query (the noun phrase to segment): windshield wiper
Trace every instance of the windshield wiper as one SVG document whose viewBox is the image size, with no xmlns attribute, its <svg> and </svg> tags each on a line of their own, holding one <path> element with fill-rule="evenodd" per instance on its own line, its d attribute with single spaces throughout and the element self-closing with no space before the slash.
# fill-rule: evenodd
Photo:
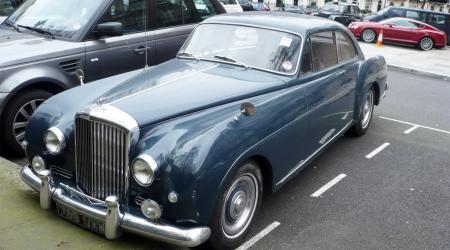
<svg viewBox="0 0 450 250">
<path fill-rule="evenodd" d="M 216 55 L 213 57 L 224 61 L 225 61 L 237 64 L 244 67 L 244 68 L 248 70 L 249 69 L 251 68 L 244 63 L 237 61 L 235 59 L 225 56 L 220 55 Z"/>
<path fill-rule="evenodd" d="M 34 31 L 41 34 L 45 34 L 51 36 L 52 40 L 54 37 L 53 33 L 50 32 L 50 31 L 35 27 L 28 26 L 24 25 L 17 25 L 18 27 Z"/>
<path fill-rule="evenodd" d="M 190 53 L 186 52 L 181 52 L 177 54 L 177 56 L 188 57 L 192 58 L 197 61 L 200 61 L 200 58 Z"/>
<path fill-rule="evenodd" d="M 20 32 L 19 28 L 13 23 L 9 21 L 6 21 L 2 24 L 5 24 L 11 27 L 17 31 L 18 32 Z"/>
</svg>

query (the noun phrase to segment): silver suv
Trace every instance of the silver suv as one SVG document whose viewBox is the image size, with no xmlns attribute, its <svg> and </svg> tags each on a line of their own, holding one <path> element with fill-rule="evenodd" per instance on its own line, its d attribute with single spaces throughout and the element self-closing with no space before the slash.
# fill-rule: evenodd
<svg viewBox="0 0 450 250">
<path fill-rule="evenodd" d="M 15 154 L 21 154 L 21 144 L 29 118 L 36 108 L 50 96 L 80 84 L 75 72 L 84 74 L 84 81 L 88 82 L 152 65 L 158 64 L 174 57 L 196 24 L 210 16 L 226 12 L 217 0 L 163 0 L 28 0 L 0 25 L 0 140 L 3 152 L 8 151 Z"/>
</svg>

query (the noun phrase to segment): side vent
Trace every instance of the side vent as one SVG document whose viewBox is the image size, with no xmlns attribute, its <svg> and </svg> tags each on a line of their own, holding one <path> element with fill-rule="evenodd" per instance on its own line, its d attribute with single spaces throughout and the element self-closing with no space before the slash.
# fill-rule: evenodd
<svg viewBox="0 0 450 250">
<path fill-rule="evenodd" d="M 61 68 L 65 71 L 70 74 L 74 74 L 76 70 L 81 68 L 81 66 L 80 59 L 73 59 L 75 60 L 71 60 L 62 62 L 59 64 Z"/>
</svg>

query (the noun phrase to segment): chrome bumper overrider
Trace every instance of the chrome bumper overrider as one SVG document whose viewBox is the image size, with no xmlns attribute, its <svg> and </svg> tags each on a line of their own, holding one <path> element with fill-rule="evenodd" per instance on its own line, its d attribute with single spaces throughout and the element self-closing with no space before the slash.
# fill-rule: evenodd
<svg viewBox="0 0 450 250">
<path fill-rule="evenodd" d="M 49 209 L 54 201 L 72 209 L 85 216 L 105 223 L 105 238 L 112 239 L 118 238 L 121 234 L 122 230 L 130 232 L 154 239 L 181 246 L 190 247 L 198 246 L 207 240 L 210 235 L 210 227 L 185 228 L 153 222 L 145 218 L 138 217 L 131 214 L 121 212 L 117 197 L 113 196 L 107 197 L 102 207 L 89 202 L 89 200 L 77 191 L 65 185 L 61 184 L 55 187 L 50 176 L 50 171 L 44 171 L 37 176 L 28 165 L 23 167 L 20 173 L 22 180 L 27 184 L 40 193 L 40 206 L 44 209 Z"/>
</svg>

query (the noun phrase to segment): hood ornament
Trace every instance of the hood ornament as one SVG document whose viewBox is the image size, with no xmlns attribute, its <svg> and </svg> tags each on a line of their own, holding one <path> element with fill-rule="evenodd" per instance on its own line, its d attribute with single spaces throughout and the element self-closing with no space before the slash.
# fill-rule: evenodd
<svg viewBox="0 0 450 250">
<path fill-rule="evenodd" d="M 96 100 L 96 102 L 97 106 L 101 106 L 105 104 L 106 102 L 106 97 L 100 97 L 100 98 Z"/>
</svg>

